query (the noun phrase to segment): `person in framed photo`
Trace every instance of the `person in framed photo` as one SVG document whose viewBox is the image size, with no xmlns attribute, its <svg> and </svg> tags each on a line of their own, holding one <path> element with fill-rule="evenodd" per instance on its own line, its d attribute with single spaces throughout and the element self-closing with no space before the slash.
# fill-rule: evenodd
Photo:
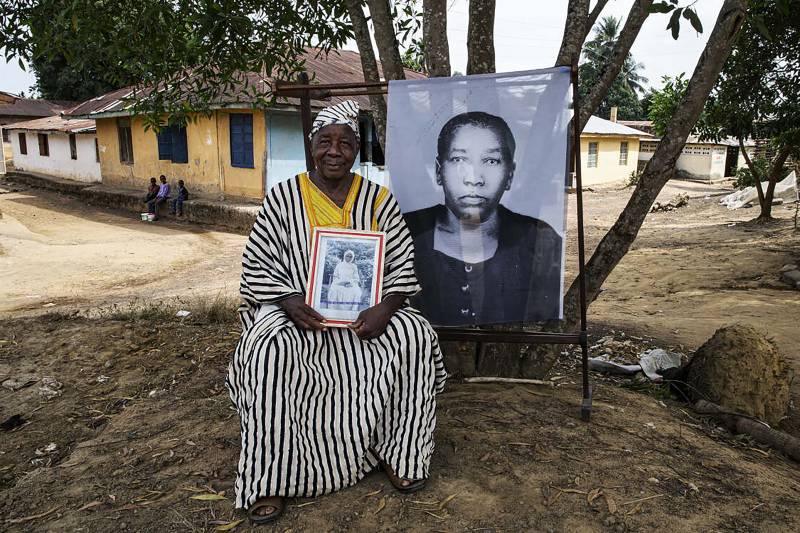
<svg viewBox="0 0 800 533">
<path fill-rule="evenodd" d="M 500 203 L 515 178 L 516 164 L 514 158 L 516 144 L 512 131 L 503 118 L 483 112 L 472 111 L 454 116 L 444 124 L 437 138 L 436 181 L 443 189 L 445 203 L 404 214 L 414 239 L 416 254 L 416 270 L 423 290 L 412 302 L 433 324 L 447 326 L 517 322 L 533 322 L 559 319 L 561 305 L 562 237 L 544 221 L 509 210 Z"/>
<path fill-rule="evenodd" d="M 345 310 L 354 310 L 358 308 L 361 301 L 362 293 L 361 281 L 353 250 L 346 250 L 342 257 L 342 261 L 337 264 L 333 272 L 331 284 L 328 289 L 328 294 L 327 299 L 333 307 Z"/>
<path fill-rule="evenodd" d="M 322 110 L 312 124 L 311 149 L 315 169 L 274 186 L 266 195 L 244 250 L 240 290 L 244 303 L 239 312 L 244 327 L 229 368 L 226 384 L 240 417 L 242 445 L 235 488 L 235 507 L 247 509 L 251 520 L 259 524 L 274 521 L 282 514 L 286 497 L 314 497 L 352 485 L 377 466 L 382 467 L 393 486 L 404 493 L 422 489 L 429 472 L 435 422 L 435 394 L 443 389 L 446 374 L 435 331 L 419 312 L 408 305 L 408 298 L 420 290 L 415 273 L 413 242 L 396 201 L 387 189 L 350 172 L 359 150 L 358 104 L 346 101 Z M 350 327 L 326 327 L 323 316 L 304 299 L 309 273 L 311 237 L 316 227 L 385 232 L 381 302 L 360 312 Z M 354 259 L 345 254 L 334 293 L 344 300 L 355 296 L 359 277 Z"/>
</svg>

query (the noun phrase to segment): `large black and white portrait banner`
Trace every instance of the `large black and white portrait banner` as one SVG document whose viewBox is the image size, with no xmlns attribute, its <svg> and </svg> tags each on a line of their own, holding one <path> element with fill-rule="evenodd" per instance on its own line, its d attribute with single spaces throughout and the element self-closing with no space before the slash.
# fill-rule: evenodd
<svg viewBox="0 0 800 533">
<path fill-rule="evenodd" d="M 449 326 L 549 321 L 562 318 L 562 307 L 569 124 L 571 116 L 570 73 L 568 67 L 535 71 L 390 82 L 389 89 L 387 140 L 387 163 L 390 185 L 413 235 L 416 254 L 416 272 L 423 290 L 411 301 L 434 325 Z"/>
</svg>

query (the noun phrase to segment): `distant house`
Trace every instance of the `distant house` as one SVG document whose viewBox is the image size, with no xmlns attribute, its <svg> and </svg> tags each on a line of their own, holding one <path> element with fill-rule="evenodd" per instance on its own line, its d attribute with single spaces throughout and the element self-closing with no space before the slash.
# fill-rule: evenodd
<svg viewBox="0 0 800 533">
<path fill-rule="evenodd" d="M 98 147 L 94 120 L 66 120 L 57 115 L 13 124 L 8 129 L 12 151 L 14 165 L 17 170 L 45 173 L 53 176 L 87 182 L 100 182 L 101 178 Z"/>
<path fill-rule="evenodd" d="M 734 139 L 725 139 L 718 142 L 704 141 L 695 135 L 689 135 L 675 166 L 675 178 L 709 181 L 717 180 L 734 175 L 736 169 L 746 165 L 744 158 L 740 152 L 738 141 Z M 660 139 L 653 136 L 650 140 L 642 141 L 639 156 L 639 169 L 642 170 L 657 149 Z M 652 121 L 620 121 L 621 124 L 639 128 L 652 132 Z M 753 155 L 756 144 L 748 140 L 745 144 L 748 154 Z"/>
<path fill-rule="evenodd" d="M 227 96 L 213 105 L 211 116 L 196 115 L 185 127 L 165 127 L 159 132 L 145 131 L 143 118 L 130 114 L 130 104 L 124 100 L 132 93 L 126 88 L 106 94 L 85 102 L 65 113 L 65 117 L 95 119 L 97 127 L 101 172 L 105 184 L 127 187 L 145 188 L 150 177 L 164 174 L 170 179 L 184 179 L 190 190 L 211 195 L 220 194 L 257 199 L 262 198 L 269 187 L 306 169 L 302 129 L 298 99 L 279 99 L 275 105 L 267 108 L 254 108 L 254 101 L 245 93 Z M 359 54 L 351 51 L 335 51 L 319 57 L 313 48 L 306 55 L 306 71 L 318 83 L 364 82 Z M 361 151 L 357 166 L 366 177 L 380 178 L 383 160 L 369 113 L 371 104 L 366 96 L 354 96 L 364 113 L 361 122 Z M 262 88 L 273 81 L 256 73 L 247 73 L 250 83 Z M 331 98 L 325 101 L 312 100 L 312 108 L 319 109 L 343 99 Z M 425 76 L 409 70 L 407 78 L 420 78 Z"/>
<path fill-rule="evenodd" d="M 7 132 L 8 125 L 19 122 L 56 115 L 69 108 L 75 105 L 77 102 L 22 98 L 16 96 L 10 93 L 0 91 L 0 126 L 3 130 L 3 142 L 9 142 L 10 138 Z"/>
<path fill-rule="evenodd" d="M 627 179 L 631 174 L 636 172 L 639 158 L 640 142 L 653 137 L 649 134 L 624 125 L 618 122 L 614 122 L 592 115 L 581 134 L 581 159 L 582 185 L 591 185 L 621 181 Z"/>
</svg>

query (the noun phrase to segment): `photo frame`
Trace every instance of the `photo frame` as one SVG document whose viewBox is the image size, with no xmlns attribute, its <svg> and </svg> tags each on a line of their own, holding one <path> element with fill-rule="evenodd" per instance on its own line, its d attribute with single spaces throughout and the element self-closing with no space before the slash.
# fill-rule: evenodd
<svg viewBox="0 0 800 533">
<path fill-rule="evenodd" d="M 327 326 L 345 327 L 354 322 L 362 311 L 381 302 L 385 246 L 385 234 L 381 232 L 362 231 L 328 228 L 315 228 L 312 238 L 309 279 L 306 294 L 306 303 L 322 315 Z"/>
</svg>

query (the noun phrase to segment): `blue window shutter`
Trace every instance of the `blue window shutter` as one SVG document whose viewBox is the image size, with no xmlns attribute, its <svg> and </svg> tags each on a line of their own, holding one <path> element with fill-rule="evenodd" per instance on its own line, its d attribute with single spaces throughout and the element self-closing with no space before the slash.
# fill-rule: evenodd
<svg viewBox="0 0 800 533">
<path fill-rule="evenodd" d="M 230 133 L 231 165 L 235 167 L 254 168 L 253 159 L 253 129 L 252 124 L 253 114 L 233 113 L 229 115 Z"/>
<path fill-rule="evenodd" d="M 188 163 L 188 150 L 186 128 L 181 126 L 173 126 L 171 129 L 172 157 L 172 163 Z"/>
<path fill-rule="evenodd" d="M 159 160 L 171 160 L 173 155 L 172 142 L 172 126 L 162 128 L 157 134 L 158 148 L 158 156 Z"/>
</svg>

